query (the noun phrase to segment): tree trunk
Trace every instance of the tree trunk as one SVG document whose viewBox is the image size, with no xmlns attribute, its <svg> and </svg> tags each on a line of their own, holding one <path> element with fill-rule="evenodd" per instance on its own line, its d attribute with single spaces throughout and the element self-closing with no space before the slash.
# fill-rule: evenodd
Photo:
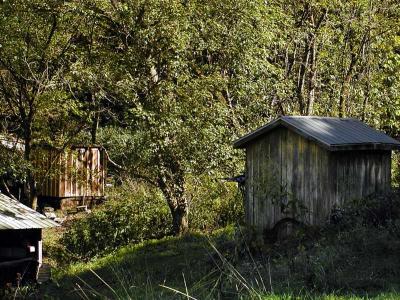
<svg viewBox="0 0 400 300">
<path fill-rule="evenodd" d="M 305 38 L 304 44 L 305 43 L 303 56 L 301 64 L 299 70 L 296 92 L 298 100 L 300 113 L 302 115 L 306 114 L 305 113 L 304 92 L 305 78 L 306 72 L 308 68 L 310 53 L 310 43 L 309 38 Z"/>
<path fill-rule="evenodd" d="M 166 199 L 171 212 L 172 220 L 172 233 L 177 236 L 183 234 L 187 232 L 189 228 L 188 219 L 188 207 L 186 199 L 181 192 L 177 192 L 176 190 L 172 191 L 167 187 L 166 189 L 162 188 L 161 189 Z M 177 189 L 182 190 L 178 186 Z"/>
<path fill-rule="evenodd" d="M 180 170 L 174 169 L 174 172 L 168 172 L 162 176 L 160 176 L 157 183 L 167 201 L 172 217 L 172 233 L 175 235 L 179 235 L 183 234 L 187 232 L 189 228 L 188 214 L 189 212 L 187 200 L 185 196 L 184 179 L 184 174 Z"/>
<path fill-rule="evenodd" d="M 350 84 L 352 76 L 351 77 L 352 68 L 349 68 L 349 70 L 344 78 L 340 92 L 339 101 L 339 117 L 342 118 L 346 116 L 347 106 L 348 99 L 349 93 Z"/>
<path fill-rule="evenodd" d="M 92 145 L 95 145 L 97 142 L 97 133 L 99 125 L 100 117 L 99 109 L 99 105 L 96 101 L 95 91 L 90 93 L 91 107 L 92 105 L 91 109 L 93 113 L 93 118 L 90 131 L 91 135 L 91 141 Z"/>
<path fill-rule="evenodd" d="M 365 122 L 367 110 L 368 101 L 370 97 L 370 93 L 371 87 L 370 83 L 369 68 L 367 70 L 367 77 L 365 90 L 365 94 L 363 103 L 362 108 L 362 122 Z"/>
<path fill-rule="evenodd" d="M 188 220 L 188 209 L 186 201 L 185 200 L 184 205 L 178 205 L 174 207 L 170 207 L 171 212 L 173 220 L 172 226 L 172 230 L 175 235 L 179 235 L 183 234 L 187 232 L 189 227 Z"/>
<path fill-rule="evenodd" d="M 309 38 L 308 36 L 309 44 L 309 64 L 310 66 L 308 82 L 309 86 L 308 87 L 308 96 L 305 114 L 308 115 L 313 115 L 313 108 L 315 101 L 315 95 L 317 75 L 317 47 L 318 43 L 317 42 L 318 34 L 319 30 L 323 24 L 327 16 L 327 10 L 323 9 L 321 14 L 316 23 L 315 24 L 314 12 L 310 16 L 310 20 L 314 28 L 313 32 L 309 33 Z"/>
<path fill-rule="evenodd" d="M 33 171 L 30 169 L 28 169 L 27 174 L 27 179 L 25 185 L 25 196 L 27 203 L 25 203 L 33 209 L 36 210 L 37 206 L 37 194 L 36 183 L 34 177 Z M 29 128 L 25 130 L 25 136 L 24 143 L 25 149 L 24 154 L 24 158 L 27 164 L 30 164 L 31 160 L 31 145 L 32 143 L 31 132 L 30 128 Z"/>
<path fill-rule="evenodd" d="M 94 118 L 93 123 L 92 121 L 91 132 L 91 141 L 92 145 L 96 145 L 97 141 L 97 134 L 99 123 L 99 114 L 100 113 L 96 112 Z"/>
<path fill-rule="evenodd" d="M 311 49 L 310 65 L 309 80 L 309 88 L 307 105 L 306 110 L 306 115 L 312 115 L 313 113 L 313 107 L 315 100 L 315 96 L 316 80 L 317 76 L 316 55 L 316 45 L 314 37 L 312 40 Z"/>
<path fill-rule="evenodd" d="M 361 54 L 354 50 L 353 40 L 350 40 L 350 62 L 349 67 L 345 71 L 340 92 L 339 101 L 339 117 L 345 117 L 348 107 L 348 101 L 353 73 L 358 62 L 360 55 Z M 360 49 L 362 49 L 367 40 L 367 36 L 365 35 L 361 43 Z"/>
<path fill-rule="evenodd" d="M 28 174 L 29 193 L 29 205 L 32 209 L 36 210 L 37 209 L 38 199 L 37 193 L 36 182 L 33 175 L 31 171 L 29 171 Z"/>
</svg>

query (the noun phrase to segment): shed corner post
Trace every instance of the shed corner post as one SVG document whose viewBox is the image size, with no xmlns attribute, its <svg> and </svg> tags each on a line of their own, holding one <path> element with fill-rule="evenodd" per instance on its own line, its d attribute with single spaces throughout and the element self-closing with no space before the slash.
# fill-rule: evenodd
<svg viewBox="0 0 400 300">
<path fill-rule="evenodd" d="M 38 268 L 40 268 L 42 264 L 43 260 L 42 255 L 43 255 L 42 234 L 42 229 L 40 229 L 39 232 L 39 237 L 37 243 L 37 256 Z"/>
</svg>

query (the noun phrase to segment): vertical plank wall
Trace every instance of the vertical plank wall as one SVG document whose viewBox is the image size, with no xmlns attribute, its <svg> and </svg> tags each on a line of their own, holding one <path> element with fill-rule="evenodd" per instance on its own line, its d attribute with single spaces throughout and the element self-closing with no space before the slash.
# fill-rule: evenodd
<svg viewBox="0 0 400 300">
<path fill-rule="evenodd" d="M 272 228 L 276 222 L 285 217 L 292 217 L 313 225 L 323 224 L 329 216 L 333 207 L 342 205 L 345 201 L 362 198 L 374 192 L 387 192 L 390 188 L 390 173 L 391 151 L 349 151 L 331 152 L 311 141 L 285 128 L 281 127 L 272 131 L 248 145 L 246 149 L 246 189 L 245 210 L 247 223 L 261 229 Z"/>
<path fill-rule="evenodd" d="M 104 196 L 105 178 L 105 161 L 103 151 L 97 147 L 80 147 L 64 151 L 60 153 L 56 150 L 51 149 L 47 150 L 41 150 L 36 162 L 36 165 L 42 169 L 39 175 L 41 178 L 40 196 L 65 198 L 63 197 L 99 197 Z"/>
<path fill-rule="evenodd" d="M 336 170 L 334 165 L 331 170 L 331 177 L 335 179 L 335 188 L 331 191 L 335 199 L 335 204 L 339 206 L 343 205 L 345 201 L 360 199 L 375 193 L 384 193 L 389 191 L 391 187 L 391 151 L 347 151 L 345 152 L 335 152 L 331 154 L 331 160 L 336 163 Z"/>
</svg>

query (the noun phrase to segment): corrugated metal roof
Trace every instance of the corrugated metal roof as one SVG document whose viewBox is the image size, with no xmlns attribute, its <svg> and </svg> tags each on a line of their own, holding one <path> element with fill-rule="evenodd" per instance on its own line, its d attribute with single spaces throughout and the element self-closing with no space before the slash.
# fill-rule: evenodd
<svg viewBox="0 0 400 300">
<path fill-rule="evenodd" d="M 17 229 L 33 229 L 48 228 L 52 227 L 59 226 L 57 223 L 47 218 L 43 215 L 39 213 L 17 201 L 10 198 L 4 194 L 0 193 L 0 230 Z"/>
<path fill-rule="evenodd" d="M 308 139 L 312 140 L 330 150 L 375 149 L 400 149 L 400 142 L 379 131 L 375 130 L 359 120 L 351 118 L 317 117 L 311 116 L 283 116 L 234 141 L 234 148 L 243 148 L 251 141 L 279 126 L 283 126 L 294 131 Z"/>
</svg>

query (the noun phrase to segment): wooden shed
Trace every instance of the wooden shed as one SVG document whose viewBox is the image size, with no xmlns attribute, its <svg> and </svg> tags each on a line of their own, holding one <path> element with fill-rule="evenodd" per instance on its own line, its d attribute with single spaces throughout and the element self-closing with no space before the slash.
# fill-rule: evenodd
<svg viewBox="0 0 400 300">
<path fill-rule="evenodd" d="M 17 201 L 10 198 L 0 193 L 0 284 L 9 283 L 16 283 L 16 281 L 36 281 L 39 271 L 42 264 L 42 229 L 52 227 L 58 226 L 58 224 Z"/>
<path fill-rule="evenodd" d="M 105 149 L 100 146 L 74 146 L 62 150 L 50 147 L 45 147 L 41 146 L 34 149 L 34 160 L 37 171 L 36 177 L 38 190 L 39 202 L 39 206 L 49 205 L 63 208 L 72 207 L 79 205 L 90 205 L 105 196 L 105 186 L 107 163 Z"/>
<path fill-rule="evenodd" d="M 355 119 L 346 118 L 283 116 L 248 134 L 234 142 L 234 147 L 246 149 L 245 212 L 247 223 L 261 230 L 273 228 L 277 222 L 285 218 L 292 218 L 310 225 L 320 225 L 326 222 L 335 207 L 339 208 L 347 201 L 363 198 L 371 194 L 388 192 L 391 187 L 391 150 L 400 148 L 399 142 Z"/>
</svg>

